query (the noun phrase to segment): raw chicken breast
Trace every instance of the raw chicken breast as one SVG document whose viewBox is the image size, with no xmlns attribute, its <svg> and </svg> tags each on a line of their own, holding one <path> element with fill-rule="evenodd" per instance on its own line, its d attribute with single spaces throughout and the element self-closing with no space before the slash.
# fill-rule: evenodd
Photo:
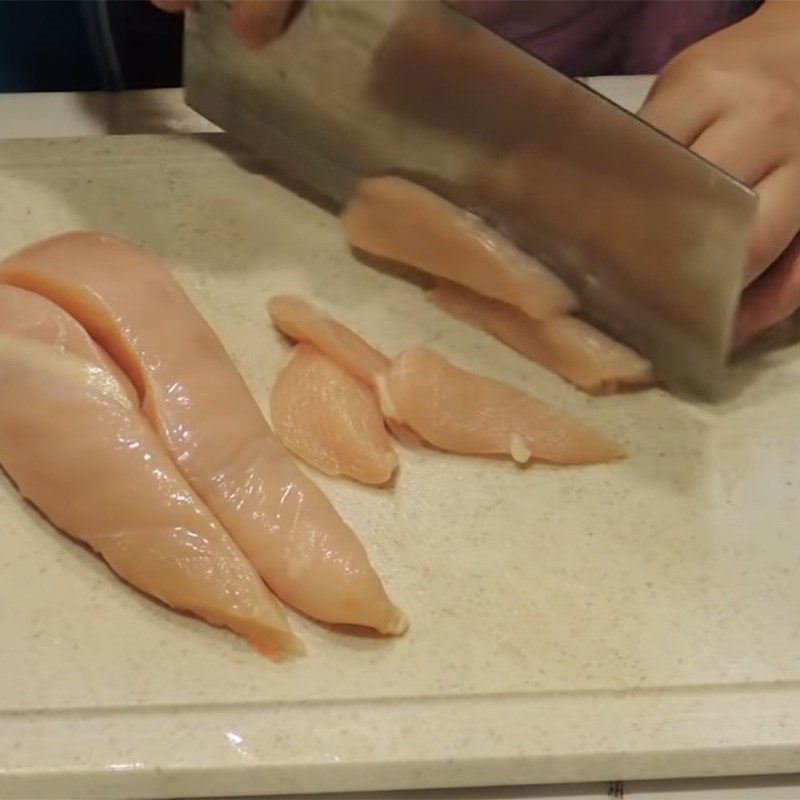
<svg viewBox="0 0 800 800">
<path fill-rule="evenodd" d="M 267 309 L 274 324 L 282 333 L 293 340 L 307 342 L 336 362 L 347 372 L 367 385 L 375 386 L 381 377 L 388 372 L 390 360 L 355 333 L 320 310 L 301 296 L 288 294 L 274 296 L 267 302 Z"/>
<path fill-rule="evenodd" d="M 388 388 L 394 406 L 401 419 L 427 442 L 443 450 L 483 455 L 506 454 L 521 464 L 531 459 L 559 464 L 585 464 L 612 460 L 624 456 L 623 449 L 569 415 L 551 407 L 506 384 L 479 376 L 456 367 L 434 351 L 424 348 L 416 348 L 405 352 L 393 361 L 389 375 Z"/>
<path fill-rule="evenodd" d="M 355 196 L 342 215 L 344 230 L 351 246 L 375 255 L 403 263 L 468 287 L 481 294 L 519 307 L 532 318 L 543 319 L 575 309 L 577 301 L 571 290 L 541 263 L 523 252 L 473 214 L 460 208 L 422 187 L 398 177 L 388 176 L 368 179 L 361 183 Z"/>
<path fill-rule="evenodd" d="M 651 363 L 626 346 L 615 341 L 588 323 L 573 316 L 565 315 L 541 321 L 533 320 L 515 307 L 484 297 L 456 284 L 441 282 L 427 294 L 437 306 L 458 319 L 486 332 L 585 391 L 595 394 L 608 394 L 627 389 L 652 385 L 654 381 Z"/>
<path fill-rule="evenodd" d="M 43 342 L 55 347 L 61 352 L 68 352 L 83 358 L 102 367 L 113 375 L 134 405 L 138 405 L 138 398 L 134 389 L 127 377 L 76 321 L 52 302 L 36 294 L 9 285 L 0 285 L 0 332 Z"/>
<path fill-rule="evenodd" d="M 275 433 L 285 446 L 305 461 L 328 475 L 344 475 L 366 484 L 381 485 L 389 481 L 398 465 L 397 457 L 392 447 L 376 397 L 367 387 L 311 345 L 302 343 L 294 348 L 291 359 L 279 374 L 271 394 L 271 416 Z"/>
<path fill-rule="evenodd" d="M 48 297 L 74 316 L 127 373 L 143 398 L 143 408 L 181 471 L 277 595 L 306 614 L 326 622 L 365 625 L 386 633 L 400 633 L 406 626 L 405 618 L 390 602 L 364 548 L 321 491 L 299 469 L 275 437 L 221 343 L 174 280 L 152 257 L 130 243 L 93 233 L 67 233 L 28 247 L 3 262 L 0 281 L 26 288 Z"/>
<path fill-rule="evenodd" d="M 189 611 L 216 625 L 226 626 L 272 657 L 303 651 L 302 644 L 289 632 L 283 613 L 242 553 L 189 487 L 142 416 L 113 376 L 93 361 L 59 350 L 59 346 L 1 333 L 0 346 L 0 463 L 24 495 L 57 527 L 94 548 L 125 581 L 174 608 Z M 78 325 L 71 323 L 65 337 L 77 343 L 76 351 L 85 350 Z"/>
<path fill-rule="evenodd" d="M 354 332 L 322 312 L 301 296 L 285 294 L 273 296 L 267 303 L 267 309 L 275 326 L 289 338 L 311 344 L 350 374 L 375 390 L 388 428 L 403 445 L 413 449 L 420 446 L 420 440 L 409 428 L 400 422 L 393 410 L 384 387 L 391 361 Z"/>
<path fill-rule="evenodd" d="M 0 333 L 36 340 L 50 345 L 63 353 L 70 353 L 101 366 L 113 363 L 73 318 L 52 302 L 34 293 L 8 285 L 0 285 Z"/>
</svg>

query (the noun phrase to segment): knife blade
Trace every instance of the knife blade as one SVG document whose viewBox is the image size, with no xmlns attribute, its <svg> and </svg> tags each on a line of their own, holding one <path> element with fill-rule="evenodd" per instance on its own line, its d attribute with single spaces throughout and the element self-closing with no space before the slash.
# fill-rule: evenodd
<svg viewBox="0 0 800 800">
<path fill-rule="evenodd" d="M 282 38 L 258 52 L 247 51 L 232 37 L 226 2 L 211 0 L 195 4 L 187 15 L 183 56 L 186 103 L 286 172 L 338 204 L 346 203 L 363 177 L 388 173 L 404 175 L 477 213 L 565 279 L 579 295 L 585 315 L 653 360 L 657 376 L 672 388 L 712 398 L 720 394 L 731 345 L 733 323 L 744 276 L 747 241 L 758 205 L 755 192 L 576 80 L 567 77 L 440 2 L 347 0 L 305 3 Z"/>
</svg>

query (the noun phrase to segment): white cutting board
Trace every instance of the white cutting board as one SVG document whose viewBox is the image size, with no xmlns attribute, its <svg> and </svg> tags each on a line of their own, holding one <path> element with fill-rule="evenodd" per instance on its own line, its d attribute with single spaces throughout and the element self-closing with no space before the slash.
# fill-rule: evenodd
<svg viewBox="0 0 800 800">
<path fill-rule="evenodd" d="M 0 253 L 69 228 L 96 229 L 132 239 L 153 250 L 177 276 L 224 341 L 262 405 L 288 347 L 267 323 L 262 304 L 272 292 L 301 289 L 390 354 L 415 344 L 433 345 L 460 365 L 513 383 L 580 415 L 628 445 L 631 457 L 622 463 L 582 468 L 516 467 L 506 462 L 406 451 L 397 487 L 384 491 L 318 478 L 362 538 L 393 596 L 412 621 L 408 635 L 393 642 L 339 634 L 294 617 L 294 624 L 309 644 L 310 657 L 276 666 L 231 635 L 168 611 L 122 585 L 98 559 L 54 530 L 21 502 L 10 482 L 0 479 L 0 794 L 8 798 L 188 796 L 254 794 L 793 771 L 800 767 L 800 535 L 798 521 L 800 474 L 800 351 L 789 349 L 738 372 L 735 398 L 717 408 L 692 407 L 659 391 L 605 399 L 588 398 L 494 341 L 450 319 L 427 303 L 414 283 L 361 266 L 349 253 L 335 218 L 271 180 L 248 170 L 204 139 L 184 137 L 129 137 L 97 140 L 0 143 Z"/>
</svg>

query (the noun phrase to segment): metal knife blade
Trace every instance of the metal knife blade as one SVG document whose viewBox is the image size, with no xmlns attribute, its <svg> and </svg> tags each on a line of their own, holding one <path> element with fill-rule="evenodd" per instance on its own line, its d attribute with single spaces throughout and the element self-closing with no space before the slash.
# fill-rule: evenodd
<svg viewBox="0 0 800 800">
<path fill-rule="evenodd" d="M 440 2 L 337 0 L 306 3 L 281 39 L 257 53 L 245 50 L 232 36 L 226 3 L 213 0 L 196 4 L 186 19 L 184 83 L 187 104 L 297 178 L 342 205 L 363 177 L 384 173 L 404 174 L 482 216 L 567 280 L 580 296 L 585 314 L 653 359 L 658 376 L 673 387 L 712 397 L 719 392 L 731 343 L 732 327 L 743 279 L 747 239 L 757 207 L 757 196 L 742 184 L 578 82 L 564 76 Z"/>
</svg>

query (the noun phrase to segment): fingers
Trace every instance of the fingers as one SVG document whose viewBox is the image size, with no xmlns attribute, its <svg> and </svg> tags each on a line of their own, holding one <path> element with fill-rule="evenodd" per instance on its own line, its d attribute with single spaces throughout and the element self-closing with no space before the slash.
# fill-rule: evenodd
<svg viewBox="0 0 800 800">
<path fill-rule="evenodd" d="M 673 90 L 670 83 L 665 83 L 661 89 L 658 81 L 639 112 L 639 117 L 677 141 L 687 146 L 693 142 L 723 114 L 724 106 L 720 99 L 713 95 L 702 102 L 688 102 L 685 89 L 679 85 Z"/>
<path fill-rule="evenodd" d="M 181 13 L 185 11 L 190 0 L 150 0 L 155 6 L 163 11 L 170 13 Z"/>
<path fill-rule="evenodd" d="M 231 22 L 234 32 L 241 42 L 249 49 L 258 49 L 279 35 L 282 31 L 292 5 L 290 0 L 234 0 L 231 10 Z"/>
<path fill-rule="evenodd" d="M 249 49 L 258 49 L 281 33 L 285 25 L 292 6 L 292 0 L 233 0 L 231 8 L 231 24 L 236 37 Z M 170 13 L 180 13 L 186 10 L 190 0 L 150 0 L 157 8 Z"/>
<path fill-rule="evenodd" d="M 792 241 L 800 228 L 800 162 L 794 162 L 780 167 L 766 176 L 756 187 L 759 197 L 759 210 L 755 226 L 750 238 L 748 257 L 748 283 L 760 275 L 772 263 L 779 258 Z"/>
<path fill-rule="evenodd" d="M 730 114 L 724 116 L 704 131 L 691 146 L 692 150 L 748 186 L 753 186 L 759 194 L 759 208 L 755 226 L 749 240 L 746 275 L 746 286 L 763 273 L 781 254 L 792 241 L 800 226 L 800 163 L 784 163 L 784 149 L 777 147 L 752 147 L 751 142 L 764 141 L 765 135 L 762 123 L 747 116 Z"/>
<path fill-rule="evenodd" d="M 748 287 L 742 296 L 735 339 L 741 344 L 793 314 L 800 306 L 800 182 L 800 163 L 795 162 L 778 168 L 768 175 L 756 187 L 759 194 L 759 211 L 755 227 L 750 240 L 748 258 Z"/>
<path fill-rule="evenodd" d="M 770 148 L 754 147 L 750 144 L 764 136 L 763 124 L 746 116 L 729 113 L 723 115 L 703 131 L 691 144 L 691 149 L 699 155 L 745 184 L 753 187 L 779 165 L 775 154 Z"/>
<path fill-rule="evenodd" d="M 736 339 L 738 344 L 742 344 L 757 334 L 784 320 L 800 307 L 800 236 L 799 234 L 774 265 L 745 291 L 742 298 L 736 330 Z"/>
</svg>

